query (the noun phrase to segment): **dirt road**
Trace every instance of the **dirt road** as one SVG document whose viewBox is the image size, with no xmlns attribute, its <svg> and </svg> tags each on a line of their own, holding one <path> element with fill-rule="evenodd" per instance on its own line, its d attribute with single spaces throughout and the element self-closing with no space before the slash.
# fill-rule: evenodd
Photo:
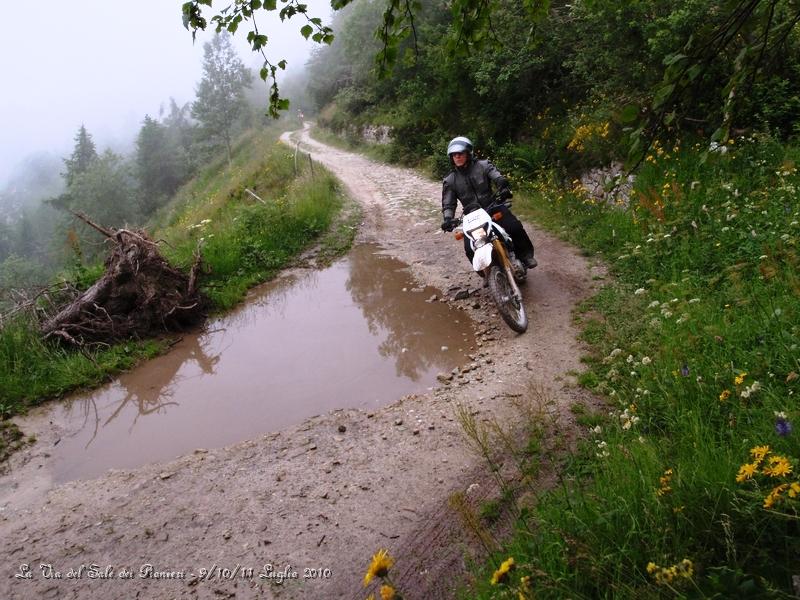
<svg viewBox="0 0 800 600">
<path fill-rule="evenodd" d="M 46 424 L 21 421 L 23 429 L 38 431 L 39 442 L 15 460 L 15 470 L 0 479 L 0 568 L 0 598 L 297 598 L 328 599 L 365 597 L 360 581 L 373 552 L 386 547 L 396 560 L 395 576 L 409 600 L 449 597 L 455 578 L 442 574 L 461 564 L 468 537 L 446 506 L 453 491 L 489 490 L 480 461 L 468 451 L 454 411 L 459 401 L 480 417 L 511 415 L 509 398 L 526 393 L 531 385 L 548 391 L 558 407 L 569 407 L 573 392 L 564 385 L 566 371 L 580 369 L 580 347 L 569 315 L 576 302 L 591 293 L 593 268 L 574 249 L 530 225 L 540 266 L 530 275 L 525 294 L 531 324 L 527 333 L 518 337 L 496 317 L 477 276 L 471 273 L 460 244 L 440 231 L 440 185 L 408 170 L 386 166 L 318 143 L 302 132 L 300 146 L 337 175 L 365 211 L 358 241 L 378 242 L 388 253 L 409 264 L 420 284 L 436 286 L 474 322 L 480 341 L 472 351 L 473 362 L 433 392 L 403 398 L 375 412 L 339 411 L 310 419 L 295 428 L 219 449 L 200 449 L 173 462 L 147 466 L 133 471 L 113 471 L 95 480 L 71 482 L 43 493 L 33 493 L 37 464 L 45 459 L 51 439 Z M 467 299 L 453 300 L 457 291 L 469 290 Z"/>
</svg>

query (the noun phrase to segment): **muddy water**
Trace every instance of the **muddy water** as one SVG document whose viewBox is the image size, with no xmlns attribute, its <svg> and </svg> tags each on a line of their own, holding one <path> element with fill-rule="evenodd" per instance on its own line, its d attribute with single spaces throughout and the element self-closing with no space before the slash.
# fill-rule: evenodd
<svg viewBox="0 0 800 600">
<path fill-rule="evenodd" d="M 103 388 L 60 405 L 50 419 L 65 429 L 60 442 L 51 450 L 54 482 L 97 476 L 110 468 L 131 468 L 173 458 L 199 448 L 220 447 L 298 423 L 307 417 L 344 407 L 371 409 L 432 385 L 438 372 L 449 370 L 467 360 L 465 355 L 475 338 L 465 316 L 442 303 L 425 301 L 438 291 L 432 288 L 417 289 L 401 262 L 381 254 L 376 246 L 362 245 L 329 268 L 297 275 L 260 287 L 242 308 L 209 324 L 205 333 L 185 336 L 168 354 L 150 361 Z"/>
</svg>

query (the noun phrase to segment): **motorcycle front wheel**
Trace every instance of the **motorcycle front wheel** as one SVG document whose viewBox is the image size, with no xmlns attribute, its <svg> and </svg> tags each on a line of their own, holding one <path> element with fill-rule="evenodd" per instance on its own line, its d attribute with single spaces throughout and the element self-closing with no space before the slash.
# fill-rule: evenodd
<svg viewBox="0 0 800 600">
<path fill-rule="evenodd" d="M 528 319 L 524 305 L 517 299 L 504 269 L 496 265 L 492 265 L 487 276 L 489 292 L 496 305 L 499 312 L 503 319 L 511 329 L 519 333 L 523 333 L 527 330 L 528 324 Z"/>
</svg>

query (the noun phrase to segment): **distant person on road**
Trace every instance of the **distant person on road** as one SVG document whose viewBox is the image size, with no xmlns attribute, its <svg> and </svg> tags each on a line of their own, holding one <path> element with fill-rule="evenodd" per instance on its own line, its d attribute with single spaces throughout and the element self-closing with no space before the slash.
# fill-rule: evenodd
<svg viewBox="0 0 800 600">
<path fill-rule="evenodd" d="M 464 215 L 479 208 L 487 209 L 493 202 L 493 185 L 500 200 L 510 199 L 512 195 L 508 182 L 489 160 L 475 160 L 473 156 L 473 145 L 468 138 L 459 136 L 449 142 L 447 152 L 452 170 L 443 180 L 442 201 L 443 222 L 441 228 L 445 231 L 452 231 L 455 226 L 454 216 L 458 200 L 462 203 Z M 534 256 L 534 247 L 522 224 L 506 205 L 501 205 L 498 211 L 503 214 L 498 223 L 512 238 L 515 254 L 529 268 L 534 268 L 538 264 Z M 471 264 L 474 253 L 468 238 L 464 236 L 464 246 L 467 257 Z"/>
</svg>

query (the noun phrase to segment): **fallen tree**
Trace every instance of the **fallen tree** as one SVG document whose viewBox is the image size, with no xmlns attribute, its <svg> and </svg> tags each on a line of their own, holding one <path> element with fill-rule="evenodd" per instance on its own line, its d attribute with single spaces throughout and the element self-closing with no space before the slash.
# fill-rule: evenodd
<svg viewBox="0 0 800 600">
<path fill-rule="evenodd" d="M 150 239 L 145 232 L 101 227 L 82 214 L 72 213 L 106 237 L 113 245 L 105 264 L 105 272 L 99 280 L 44 322 L 42 329 L 45 338 L 56 338 L 69 345 L 80 346 L 94 342 L 111 342 L 130 338 L 150 336 L 167 331 L 182 330 L 205 319 L 208 302 L 198 289 L 198 276 L 200 268 L 200 255 L 198 250 L 188 274 L 172 267 L 159 252 L 158 244 Z"/>
</svg>

